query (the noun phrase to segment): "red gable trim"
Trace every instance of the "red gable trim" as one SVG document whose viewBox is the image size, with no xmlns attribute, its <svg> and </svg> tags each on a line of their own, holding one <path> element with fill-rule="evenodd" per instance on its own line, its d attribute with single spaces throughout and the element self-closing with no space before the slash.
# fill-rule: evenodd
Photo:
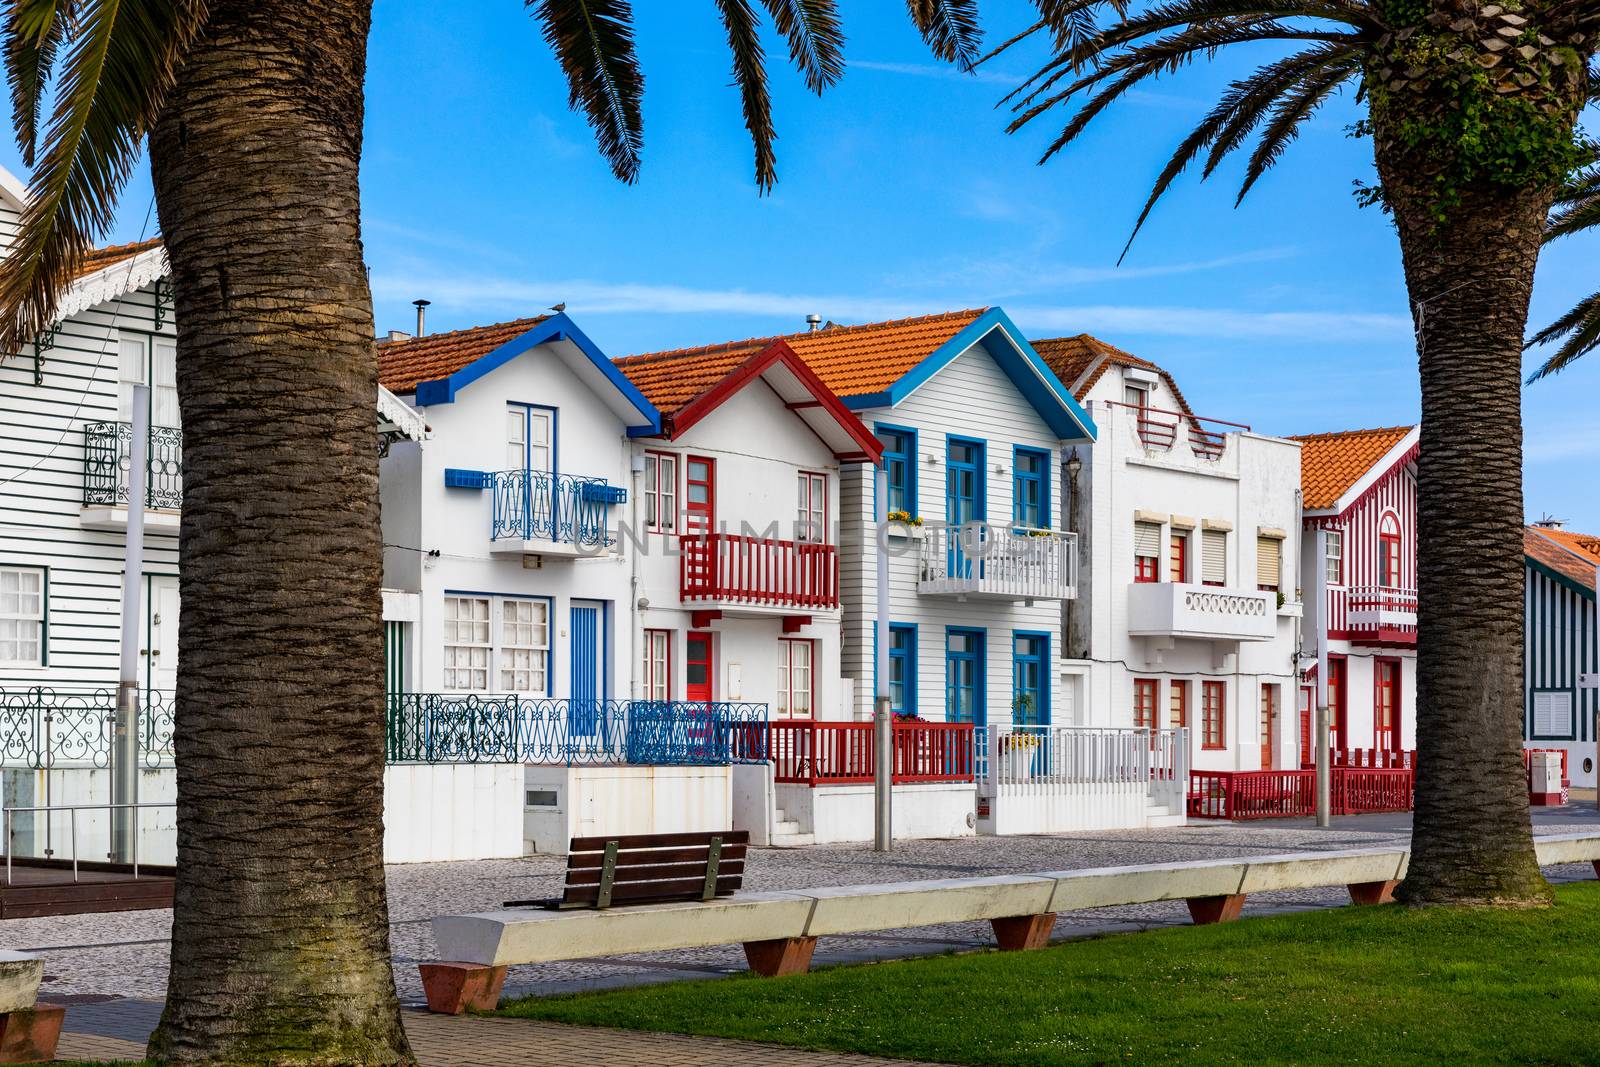
<svg viewBox="0 0 1600 1067">
<path fill-rule="evenodd" d="M 1341 517 L 1351 512 L 1389 480 L 1404 470 L 1406 466 L 1417 461 L 1420 454 L 1420 441 L 1411 446 L 1407 451 L 1392 461 L 1383 475 L 1377 479 L 1337 514 Z"/>
<path fill-rule="evenodd" d="M 706 391 L 663 420 L 664 435 L 671 439 L 682 434 L 775 364 L 781 363 L 796 377 L 813 397 L 810 402 L 785 402 L 803 420 L 798 408 L 814 406 L 823 410 L 860 446 L 860 452 L 842 453 L 835 450 L 836 459 L 864 459 L 875 464 L 881 461 L 882 444 L 824 383 L 784 340 L 777 340 L 754 354 Z"/>
</svg>

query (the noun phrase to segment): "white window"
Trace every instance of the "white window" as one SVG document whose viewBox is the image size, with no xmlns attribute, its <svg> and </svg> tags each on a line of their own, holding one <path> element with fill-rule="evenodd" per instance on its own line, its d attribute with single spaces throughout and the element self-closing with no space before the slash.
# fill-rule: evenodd
<svg viewBox="0 0 1600 1067">
<path fill-rule="evenodd" d="M 485 692 L 489 690 L 491 643 L 490 602 L 489 598 L 446 596 L 444 606 L 444 686 L 445 690 Z"/>
<path fill-rule="evenodd" d="M 176 378 L 176 342 L 172 338 L 127 332 L 119 335 L 118 421 L 132 422 L 134 385 L 144 384 L 151 388 L 149 414 L 151 426 L 180 427 Z"/>
<path fill-rule="evenodd" d="M 1163 528 L 1161 524 L 1143 521 L 1136 521 L 1134 532 L 1135 582 L 1155 582 L 1159 580 L 1158 575 L 1161 537 Z"/>
<path fill-rule="evenodd" d="M 677 528 L 677 456 L 667 453 L 645 452 L 645 496 L 647 529 L 659 532 L 675 532 Z"/>
<path fill-rule="evenodd" d="M 810 717 L 813 707 L 813 666 L 814 642 L 802 639 L 786 639 L 779 642 L 778 676 L 778 715 L 795 717 Z"/>
<path fill-rule="evenodd" d="M 1326 583 L 1332 585 L 1339 585 L 1343 583 L 1343 531 L 1328 530 L 1325 534 L 1326 553 L 1325 562 Z"/>
<path fill-rule="evenodd" d="M 520 404 L 510 404 L 507 410 L 507 469 L 514 470 L 553 471 L 553 412 Z"/>
<path fill-rule="evenodd" d="M 1227 532 L 1223 530 L 1207 529 L 1202 531 L 1201 548 L 1201 582 L 1209 586 L 1225 586 L 1227 578 L 1226 556 Z"/>
<path fill-rule="evenodd" d="M 798 504 L 796 540 L 820 543 L 826 542 L 827 476 L 823 474 L 803 472 L 799 474 L 798 489 Z"/>
<path fill-rule="evenodd" d="M 1568 692 L 1534 692 L 1533 697 L 1533 734 L 1535 738 L 1558 739 L 1571 739 L 1574 733 L 1572 693 Z"/>
<path fill-rule="evenodd" d="M 546 693 L 548 689 L 547 667 L 549 644 L 548 601 L 513 598 L 501 598 L 500 603 L 501 627 L 497 653 L 501 690 L 505 692 L 530 693 Z"/>
<path fill-rule="evenodd" d="M 6 567 L 0 569 L 0 664 L 13 667 L 42 666 L 44 646 L 45 583 L 43 569 Z"/>
<path fill-rule="evenodd" d="M 670 700 L 670 663 L 671 631 L 650 629 L 644 631 L 644 641 L 642 671 L 642 688 L 644 700 L 665 702 Z"/>
</svg>

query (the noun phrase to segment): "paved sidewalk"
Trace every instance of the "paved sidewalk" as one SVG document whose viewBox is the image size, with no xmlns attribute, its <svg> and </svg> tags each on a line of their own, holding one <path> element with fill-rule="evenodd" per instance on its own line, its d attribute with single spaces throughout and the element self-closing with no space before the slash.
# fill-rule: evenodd
<svg viewBox="0 0 1600 1067">
<path fill-rule="evenodd" d="M 516 1019 L 441 1016 L 408 1009 L 402 1018 L 416 1054 L 423 1067 L 456 1067 L 467 1064 L 483 1067 L 565 1067 L 594 1063 L 617 1067 L 736 1067 L 756 1063 L 778 1067 L 872 1067 L 906 1062 L 835 1053 L 818 1053 L 756 1043 L 677 1035 L 578 1027 Z M 159 1015 L 160 1005 L 150 1001 L 124 1001 L 112 1012 L 97 1011 L 103 1005 L 84 1005 L 81 1014 L 69 1009 L 68 1026 L 103 1027 L 121 1032 L 121 1037 L 70 1029 L 63 1033 L 58 1057 L 64 1060 L 83 1059 L 140 1060 L 144 1050 L 144 1042 L 131 1040 L 123 1025 L 134 1017 Z"/>
</svg>

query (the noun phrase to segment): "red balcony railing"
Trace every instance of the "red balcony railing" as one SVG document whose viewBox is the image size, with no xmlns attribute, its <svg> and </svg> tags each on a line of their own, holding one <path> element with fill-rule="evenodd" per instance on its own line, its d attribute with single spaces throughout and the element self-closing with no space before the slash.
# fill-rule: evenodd
<svg viewBox="0 0 1600 1067">
<path fill-rule="evenodd" d="M 683 601 L 717 602 L 781 608 L 825 609 L 839 607 L 837 551 L 834 545 L 771 539 L 724 533 L 685 535 L 680 540 L 680 588 Z"/>
<path fill-rule="evenodd" d="M 806 785 L 865 784 L 874 781 L 876 748 L 873 723 L 856 722 L 778 721 L 770 723 L 769 755 L 775 767 L 775 782 Z M 892 781 L 897 784 L 972 781 L 974 777 L 974 727 L 968 723 L 894 723 Z"/>
<path fill-rule="evenodd" d="M 1316 812 L 1316 783 L 1314 770 L 1289 770 L 1285 771 L 1191 771 L 1187 808 L 1190 817 L 1236 820 L 1313 816 Z M 1350 767 L 1332 767 L 1330 786 L 1331 814 L 1340 815 L 1408 811 L 1412 809 L 1416 771 L 1411 767 Z"/>
<path fill-rule="evenodd" d="M 1233 431 L 1250 431 L 1249 425 L 1146 406 L 1110 401 L 1110 406 L 1125 408 L 1134 413 L 1136 433 L 1145 448 L 1157 451 L 1170 451 L 1177 443 L 1181 433 L 1186 433 L 1191 451 L 1199 458 L 1213 460 L 1220 459 L 1226 449 L 1226 433 Z"/>
</svg>

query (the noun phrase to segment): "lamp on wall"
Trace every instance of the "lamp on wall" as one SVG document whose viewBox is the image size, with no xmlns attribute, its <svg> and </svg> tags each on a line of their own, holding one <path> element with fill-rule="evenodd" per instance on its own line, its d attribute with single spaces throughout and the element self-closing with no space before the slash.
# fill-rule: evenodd
<svg viewBox="0 0 1600 1067">
<path fill-rule="evenodd" d="M 1075 486 L 1078 478 L 1081 472 L 1083 464 L 1076 447 L 1074 447 L 1071 452 L 1065 464 L 1069 478 Z"/>
</svg>

